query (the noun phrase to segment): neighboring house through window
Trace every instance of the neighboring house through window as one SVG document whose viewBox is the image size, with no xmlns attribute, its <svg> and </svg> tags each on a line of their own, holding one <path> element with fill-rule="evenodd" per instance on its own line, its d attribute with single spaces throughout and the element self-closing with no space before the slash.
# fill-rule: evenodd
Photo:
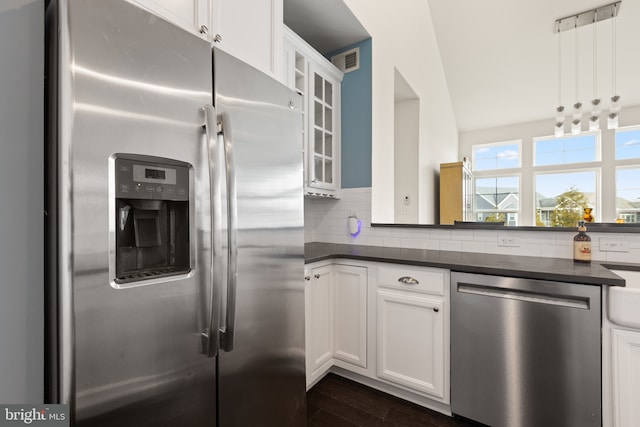
<svg viewBox="0 0 640 427">
<path fill-rule="evenodd" d="M 519 176 L 521 164 L 521 140 L 478 145 L 473 147 L 472 164 L 474 172 L 476 193 L 475 200 L 476 220 L 482 222 L 503 222 L 507 225 L 518 225 L 520 206 L 520 180 Z"/>
</svg>

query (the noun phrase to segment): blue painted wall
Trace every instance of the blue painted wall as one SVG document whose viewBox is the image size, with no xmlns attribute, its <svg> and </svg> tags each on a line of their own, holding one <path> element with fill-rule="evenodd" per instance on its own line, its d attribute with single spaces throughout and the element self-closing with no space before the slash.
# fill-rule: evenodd
<svg viewBox="0 0 640 427">
<path fill-rule="evenodd" d="M 342 188 L 348 188 L 371 187 L 372 183 L 372 70 L 372 39 L 368 39 L 325 55 L 330 59 L 333 55 L 358 47 L 360 48 L 360 69 L 345 74 L 341 88 L 342 103 L 341 108 L 341 174 Z"/>
</svg>

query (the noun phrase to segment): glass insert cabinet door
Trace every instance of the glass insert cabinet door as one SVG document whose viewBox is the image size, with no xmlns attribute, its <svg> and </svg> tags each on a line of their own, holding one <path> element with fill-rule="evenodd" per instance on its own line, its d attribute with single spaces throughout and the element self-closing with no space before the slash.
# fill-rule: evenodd
<svg viewBox="0 0 640 427">
<path fill-rule="evenodd" d="M 336 95 L 339 83 L 325 76 L 310 63 L 309 93 L 310 97 L 309 116 L 310 123 L 309 142 L 309 161 L 308 186 L 326 189 L 335 189 L 337 164 L 336 157 L 336 140 L 338 119 L 336 106 L 339 102 Z"/>
</svg>

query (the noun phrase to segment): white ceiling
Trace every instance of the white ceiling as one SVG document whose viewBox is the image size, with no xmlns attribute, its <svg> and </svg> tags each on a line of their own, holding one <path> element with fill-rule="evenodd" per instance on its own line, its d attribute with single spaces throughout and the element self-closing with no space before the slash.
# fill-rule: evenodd
<svg viewBox="0 0 640 427">
<path fill-rule="evenodd" d="M 459 130 L 465 131 L 543 119 L 552 119 L 558 102 L 558 34 L 553 32 L 555 20 L 613 2 L 604 0 L 428 0 Z M 617 43 L 617 91 L 621 96 L 622 105 L 640 105 L 640 57 L 637 44 L 640 40 L 640 0 L 623 0 L 616 23 Z M 611 20 L 597 23 L 598 57 L 598 96 L 603 98 L 604 108 L 608 108 L 611 89 Z M 579 28 L 579 98 L 586 105 L 593 96 L 593 24 Z M 562 80 L 563 104 L 570 107 L 575 101 L 575 30 L 562 32 Z"/>
<path fill-rule="evenodd" d="M 558 101 L 558 34 L 554 32 L 555 20 L 613 2 L 612 0 L 428 0 L 442 60 L 459 130 L 466 131 L 545 119 L 552 120 Z M 342 0 L 284 0 L 285 23 L 319 51 L 326 53 L 368 38 L 368 34 Z M 640 41 L 640 0 L 623 0 L 617 20 L 617 90 L 623 106 L 640 105 L 640 57 L 638 45 Z M 593 24 L 579 28 L 579 83 L 578 96 L 586 107 L 593 96 Z M 611 19 L 597 24 L 598 46 L 598 96 L 603 99 L 603 107 L 608 109 L 608 99 L 613 95 L 611 87 Z M 575 30 L 562 32 L 562 103 L 568 108 L 576 101 L 575 76 Z M 383 7 L 382 13 L 393 13 L 392 5 L 386 2 L 374 2 L 371 7 Z"/>
</svg>

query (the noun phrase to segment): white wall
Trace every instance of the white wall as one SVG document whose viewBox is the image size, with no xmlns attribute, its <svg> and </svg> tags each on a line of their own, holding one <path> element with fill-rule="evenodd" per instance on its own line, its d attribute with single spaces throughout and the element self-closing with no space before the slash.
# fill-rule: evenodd
<svg viewBox="0 0 640 427">
<path fill-rule="evenodd" d="M 367 188 L 343 189 L 340 200 L 312 199 L 305 199 L 305 242 L 321 242 L 450 251 L 456 251 L 571 259 L 573 255 L 572 248 L 575 231 L 472 230 L 466 229 L 447 229 L 435 227 L 416 228 L 382 227 L 371 227 L 370 207 L 371 203 L 371 189 Z M 592 256 L 595 261 L 639 263 L 640 258 L 640 234 L 604 233 L 588 232 L 592 240 Z M 628 241 L 629 252 L 600 252 L 599 243 L 602 238 Z M 356 237 L 349 235 L 347 228 L 347 217 L 355 213 L 362 222 L 361 233 Z M 506 234 L 511 238 L 517 239 L 519 247 L 498 247 L 498 235 Z"/>
<path fill-rule="evenodd" d="M 394 120 L 394 137 L 395 141 L 394 162 L 394 170 L 395 212 L 394 223 L 415 224 L 419 222 L 419 154 L 419 100 L 415 99 L 395 103 Z M 404 199 L 405 195 L 409 197 L 409 205 L 405 204 Z"/>
<path fill-rule="evenodd" d="M 347 5 L 372 37 L 373 74 L 372 95 L 372 206 L 376 223 L 393 222 L 394 218 L 394 131 L 393 127 L 394 107 L 394 78 L 395 68 L 399 71 L 420 99 L 419 158 L 420 212 L 425 212 L 423 220 L 427 222 L 435 221 L 435 191 L 440 163 L 458 160 L 458 131 L 428 5 L 425 0 L 405 0 L 391 4 L 384 2 L 372 2 L 368 0 L 344 0 Z"/>
</svg>

